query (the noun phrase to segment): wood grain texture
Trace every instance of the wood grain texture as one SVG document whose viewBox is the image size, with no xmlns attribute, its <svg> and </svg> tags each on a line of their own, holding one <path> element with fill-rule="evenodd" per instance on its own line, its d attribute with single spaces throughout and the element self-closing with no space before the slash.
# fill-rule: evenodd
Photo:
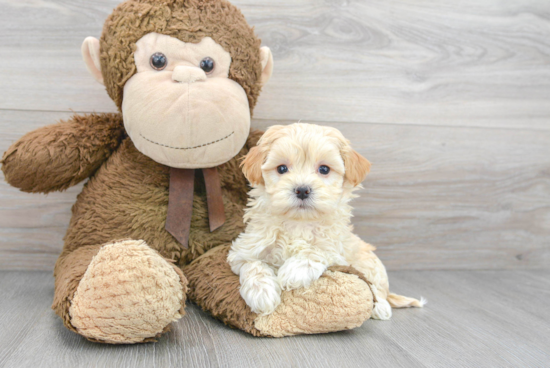
<svg viewBox="0 0 550 368">
<path fill-rule="evenodd" d="M 479 3 L 380 1 L 279 1 L 237 0 L 248 20 L 275 53 L 276 71 L 259 102 L 255 123 L 259 128 L 300 119 L 337 126 L 374 165 L 361 196 L 355 203 L 355 223 L 358 235 L 379 247 L 378 253 L 389 269 L 481 269 L 546 267 L 550 258 L 550 108 L 549 7 L 546 1 L 524 0 L 510 5 L 495 0 Z M 80 43 L 88 35 L 99 35 L 104 19 L 118 1 L 32 1 L 0 0 L 0 152 L 26 132 L 71 115 L 70 111 L 115 111 L 103 88 L 89 76 L 79 55 Z M 82 186 L 46 196 L 21 193 L 1 180 L 0 187 L 0 269 L 51 269 L 60 250 L 73 203 Z"/>
<path fill-rule="evenodd" d="M 256 110 L 256 118 L 267 119 L 445 125 L 550 129 L 550 7 L 546 0 L 527 0 L 508 2 L 497 0 L 435 1 L 375 0 L 371 1 L 347 0 L 234 0 L 266 44 L 274 51 L 275 67 L 273 78 L 266 87 Z M 88 75 L 80 56 L 80 44 L 86 36 L 99 36 L 105 18 L 120 1 L 114 0 L 83 1 L 43 0 L 0 0 L 0 109 L 80 111 L 115 111 L 115 107 L 101 86 Z"/>
<path fill-rule="evenodd" d="M 546 367 L 550 357 L 547 341 L 550 337 L 550 313 L 547 307 L 550 302 L 550 273 L 546 271 L 402 271 L 390 273 L 391 288 L 400 293 L 415 296 L 424 295 L 430 302 L 424 309 L 395 310 L 391 321 L 369 321 L 355 330 L 337 333 L 276 339 L 252 337 L 240 331 L 230 329 L 191 304 L 186 309 L 188 314 L 174 325 L 172 330 L 155 344 L 120 346 L 94 344 L 65 329 L 60 320 L 49 308 L 53 292 L 53 279 L 47 272 L 0 272 L 0 293 L 5 296 L 0 303 L 0 366 L 8 368 L 33 367 L 306 367 L 530 367 Z"/>
<path fill-rule="evenodd" d="M 350 139 L 355 148 L 372 162 L 372 170 L 354 204 L 354 224 L 357 232 L 362 238 L 378 247 L 377 253 L 389 269 L 478 269 L 547 268 L 550 260 L 550 132 L 545 131 L 419 126 L 378 124 L 331 123 Z M 47 196 L 23 193 L 9 186 L 0 175 L 0 269 L 34 269 L 51 270 L 62 247 L 62 239 L 70 218 L 70 209 L 81 189 L 81 184 L 63 193 L 53 193 Z M 27 131 L 69 116 L 65 113 L 0 111 L 0 151 L 5 151 L 9 145 Z M 265 129 L 272 124 L 285 124 L 289 122 L 256 120 L 252 123 L 256 128 Z"/>
</svg>

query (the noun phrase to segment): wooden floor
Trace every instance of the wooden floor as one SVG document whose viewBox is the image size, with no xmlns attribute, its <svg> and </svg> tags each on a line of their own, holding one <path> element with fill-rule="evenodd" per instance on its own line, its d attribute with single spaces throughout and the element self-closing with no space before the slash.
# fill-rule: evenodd
<svg viewBox="0 0 550 368">
<path fill-rule="evenodd" d="M 174 329 L 154 344 L 115 346 L 92 343 L 64 328 L 60 319 L 49 308 L 53 293 L 53 279 L 48 272 L 14 271 L 2 271 L 0 278 L 0 367 L 11 368 L 34 367 L 198 367 L 408 367 L 548 367 L 550 363 L 550 271 L 402 271 L 389 273 L 393 291 L 413 296 L 423 295 L 430 301 L 424 309 L 395 310 L 391 321 L 369 321 L 355 330 L 323 335 L 290 337 L 280 339 L 256 338 L 226 327 L 193 305 L 186 307 L 187 315 L 174 325 Z"/>
</svg>

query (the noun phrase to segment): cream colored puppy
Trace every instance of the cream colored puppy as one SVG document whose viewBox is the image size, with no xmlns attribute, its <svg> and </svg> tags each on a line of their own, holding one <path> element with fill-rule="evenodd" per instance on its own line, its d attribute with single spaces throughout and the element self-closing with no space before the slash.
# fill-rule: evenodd
<svg viewBox="0 0 550 368">
<path fill-rule="evenodd" d="M 281 291 L 307 287 L 322 275 L 328 267 L 335 265 L 351 265 L 363 273 L 372 284 L 377 301 L 373 310 L 373 319 L 387 319 L 391 317 L 391 306 L 396 307 L 422 306 L 425 302 L 389 293 L 389 284 L 385 268 L 373 251 L 374 247 L 364 242 L 353 233 L 351 224 L 352 208 L 349 203 L 370 169 L 370 163 L 351 148 L 350 144 L 336 128 L 298 123 L 287 126 L 273 126 L 266 131 L 259 142 L 248 154 L 242 163 L 243 171 L 253 188 L 245 215 L 246 230 L 234 241 L 228 256 L 228 261 L 234 273 L 240 276 L 240 294 L 254 312 L 265 315 L 272 313 L 279 304 Z"/>
</svg>

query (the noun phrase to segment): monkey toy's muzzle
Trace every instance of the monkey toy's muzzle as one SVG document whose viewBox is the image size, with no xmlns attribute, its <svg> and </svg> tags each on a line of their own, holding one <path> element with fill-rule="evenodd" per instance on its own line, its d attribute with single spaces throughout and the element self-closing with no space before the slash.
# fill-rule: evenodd
<svg viewBox="0 0 550 368">
<path fill-rule="evenodd" d="M 214 167 L 226 162 L 236 155 L 244 145 L 248 136 L 250 127 L 250 113 L 247 96 L 243 89 L 235 81 L 225 78 L 206 78 L 204 71 L 199 68 L 187 66 L 178 66 L 173 71 L 136 73 L 126 84 L 124 90 L 124 101 L 122 107 L 125 128 L 137 149 L 157 162 L 171 167 L 182 168 L 205 168 Z"/>
</svg>

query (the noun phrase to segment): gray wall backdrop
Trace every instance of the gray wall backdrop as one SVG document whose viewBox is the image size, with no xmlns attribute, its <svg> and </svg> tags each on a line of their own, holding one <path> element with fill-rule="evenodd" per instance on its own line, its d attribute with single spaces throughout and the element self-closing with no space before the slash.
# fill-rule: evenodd
<svg viewBox="0 0 550 368">
<path fill-rule="evenodd" d="M 525 269 L 548 268 L 550 257 L 550 3 L 546 0 L 463 0 L 419 1 L 401 0 L 234 0 L 274 54 L 275 71 L 255 110 L 254 125 L 258 128 L 301 121 L 336 126 L 374 166 L 355 205 L 354 224 L 359 235 L 378 247 L 378 254 L 389 269 Z M 86 36 L 99 37 L 105 18 L 119 1 L 103 0 L 0 0 L 0 151 L 4 151 L 24 133 L 70 116 L 73 112 L 116 112 L 104 89 L 87 72 L 80 55 L 80 44 Z M 26 194 L 8 186 L 0 176 L 0 269 L 51 269 L 63 245 L 62 239 L 70 218 L 70 208 L 82 186 L 46 196 Z"/>
</svg>

